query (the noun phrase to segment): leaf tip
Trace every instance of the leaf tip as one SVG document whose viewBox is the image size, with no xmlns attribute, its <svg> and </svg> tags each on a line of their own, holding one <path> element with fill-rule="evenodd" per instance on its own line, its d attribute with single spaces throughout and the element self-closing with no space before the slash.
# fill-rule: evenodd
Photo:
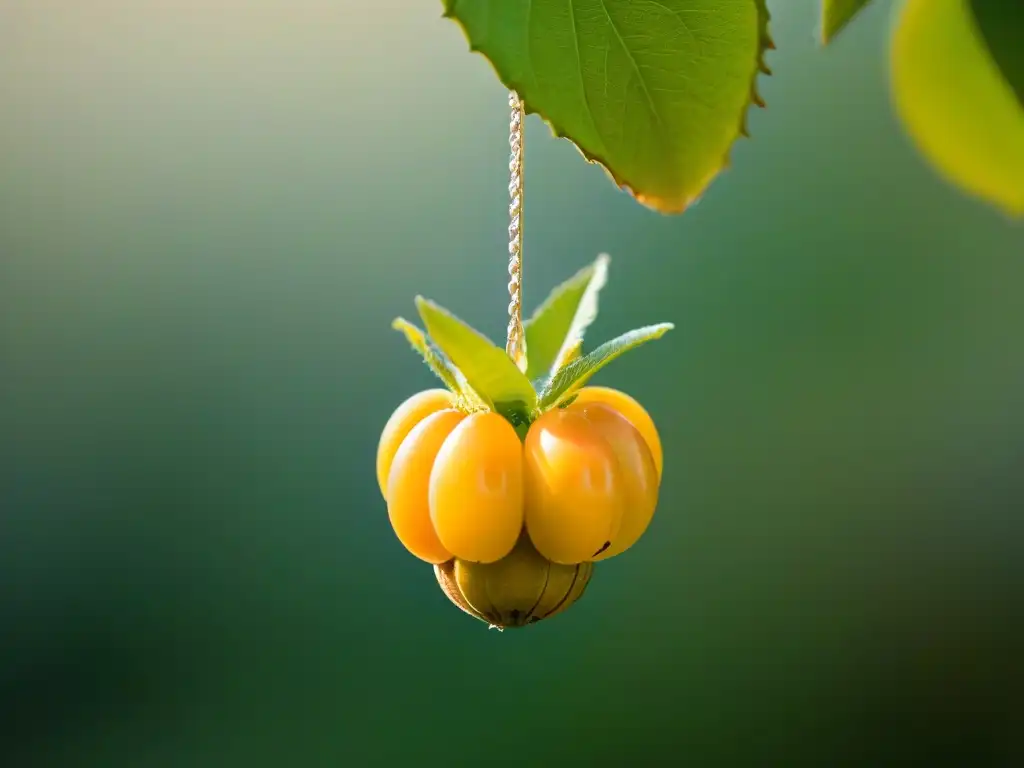
<svg viewBox="0 0 1024 768">
<path fill-rule="evenodd" d="M 757 84 L 759 75 L 771 76 L 773 72 L 766 60 L 766 51 L 775 50 L 776 46 L 769 29 L 771 17 L 765 0 L 756 0 L 758 49 L 756 54 L 755 65 L 750 79 L 749 102 L 742 110 L 737 128 L 737 137 L 750 138 L 748 119 L 749 108 L 751 104 L 760 108 L 767 108 L 767 103 L 758 91 Z M 620 187 L 632 195 L 642 204 L 660 213 L 668 215 L 680 214 L 699 203 L 704 193 L 718 175 L 731 167 L 731 158 L 727 149 L 718 165 L 696 187 L 690 195 L 673 199 L 664 199 L 653 196 L 639 195 L 621 183 Z"/>
<path fill-rule="evenodd" d="M 421 295 L 414 296 L 414 303 L 421 318 L 428 329 L 431 323 L 430 315 L 449 314 L 442 308 L 431 300 L 426 298 Z"/>
<path fill-rule="evenodd" d="M 823 48 L 828 47 L 835 39 L 841 28 L 833 28 L 823 16 L 819 28 L 819 45 Z"/>
<path fill-rule="evenodd" d="M 870 4 L 872 0 L 845 0 L 841 3 L 834 0 L 822 0 L 819 27 L 819 39 L 821 47 L 826 47 L 831 44 L 864 9 Z"/>
</svg>

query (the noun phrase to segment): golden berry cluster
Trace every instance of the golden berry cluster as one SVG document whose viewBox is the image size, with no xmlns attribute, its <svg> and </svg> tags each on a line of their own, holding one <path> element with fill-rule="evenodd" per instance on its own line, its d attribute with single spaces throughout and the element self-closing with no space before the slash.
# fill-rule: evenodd
<svg viewBox="0 0 1024 768">
<path fill-rule="evenodd" d="M 470 611 L 499 626 L 539 620 L 567 606 L 567 593 L 584 587 L 592 568 L 565 568 L 604 560 L 626 551 L 642 537 L 656 509 L 662 466 L 662 447 L 653 420 L 640 404 L 626 393 L 603 387 L 583 387 L 569 405 L 547 411 L 529 425 L 523 440 L 509 421 L 494 411 L 464 412 L 451 392 L 443 389 L 426 390 L 409 398 L 394 412 L 382 432 L 377 457 L 377 477 L 393 529 L 404 546 L 415 556 L 438 567 L 441 584 L 460 582 L 459 572 L 471 564 L 491 565 L 508 558 L 546 561 L 571 581 L 564 590 L 552 589 L 556 604 L 542 605 L 543 597 L 528 589 L 524 602 L 535 600 L 538 604 L 528 616 L 529 605 L 510 620 L 498 606 L 488 605 L 483 594 L 474 602 L 469 595 L 462 595 Z M 539 577 L 550 579 L 550 569 L 540 568 Z"/>
</svg>

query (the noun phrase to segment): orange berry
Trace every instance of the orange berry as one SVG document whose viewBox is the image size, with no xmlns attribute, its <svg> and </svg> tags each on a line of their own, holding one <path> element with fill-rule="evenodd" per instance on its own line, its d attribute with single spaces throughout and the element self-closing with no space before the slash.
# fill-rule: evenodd
<svg viewBox="0 0 1024 768">
<path fill-rule="evenodd" d="M 573 404 L 603 403 L 612 407 L 628 420 L 644 438 L 652 454 L 659 482 L 662 476 L 663 464 L 663 455 L 662 446 L 658 432 L 653 420 L 646 410 L 632 397 L 620 391 L 605 387 L 582 387 Z"/>
<path fill-rule="evenodd" d="M 595 402 L 582 404 L 574 403 L 566 410 L 577 410 L 592 424 L 596 426 L 613 451 L 620 467 L 625 501 L 621 526 L 610 547 L 592 559 L 598 561 L 607 559 L 623 552 L 637 542 L 646 530 L 654 514 L 658 499 L 658 476 L 651 452 L 641 433 L 618 411 L 606 403 Z"/>
<path fill-rule="evenodd" d="M 623 479 L 615 452 L 598 428 L 577 411 L 557 408 L 545 413 L 532 424 L 527 434 L 524 451 L 525 524 L 532 543 L 541 555 L 558 564 L 573 564 L 589 561 L 613 540 L 620 526 L 624 507 Z"/>
<path fill-rule="evenodd" d="M 455 403 L 454 396 L 446 389 L 430 389 L 415 394 L 402 403 L 393 413 L 384 427 L 379 442 L 376 461 L 376 468 L 378 483 L 382 494 L 387 500 L 388 477 L 396 454 L 401 444 L 416 425 L 431 414 L 444 409 L 452 409 Z"/>
<path fill-rule="evenodd" d="M 522 445 L 515 430 L 505 418 L 495 412 L 478 412 L 467 417 L 447 436 L 434 462 L 429 485 L 429 505 L 431 521 L 442 545 L 459 559 L 481 563 L 492 563 L 508 555 L 516 544 L 523 528 L 523 470 Z"/>
<path fill-rule="evenodd" d="M 441 543 L 432 525 L 429 507 L 429 488 L 431 471 L 440 448 L 446 439 L 466 415 L 456 409 L 446 409 L 430 414 L 412 429 L 395 454 L 388 481 L 387 492 L 389 518 L 399 540 L 415 556 L 429 563 L 436 564 L 450 560 L 452 555 Z"/>
</svg>

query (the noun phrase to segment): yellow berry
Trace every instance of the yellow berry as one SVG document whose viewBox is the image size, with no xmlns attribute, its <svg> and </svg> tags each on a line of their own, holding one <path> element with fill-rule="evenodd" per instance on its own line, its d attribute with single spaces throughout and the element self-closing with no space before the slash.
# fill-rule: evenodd
<svg viewBox="0 0 1024 768">
<path fill-rule="evenodd" d="M 433 564 L 450 560 L 452 555 L 441 543 L 431 522 L 429 506 L 429 488 L 431 471 L 440 448 L 446 439 L 466 415 L 456 409 L 446 409 L 430 414 L 411 430 L 396 452 L 392 463 L 387 486 L 388 513 L 393 528 L 400 541 L 416 557 Z"/>
<path fill-rule="evenodd" d="M 624 506 L 624 487 L 619 463 L 614 451 L 598 428 L 577 411 L 557 408 L 543 414 L 529 428 L 524 447 L 525 526 L 534 546 L 543 557 L 560 564 L 574 564 L 592 560 L 598 552 L 610 545 L 620 527 Z"/>
<path fill-rule="evenodd" d="M 632 397 L 620 391 L 605 387 L 584 387 L 579 392 L 574 404 L 604 403 L 617 411 L 629 421 L 643 437 L 649 448 L 653 458 L 659 482 L 662 476 L 663 464 L 663 453 L 659 434 L 653 420 L 646 410 Z"/>
<path fill-rule="evenodd" d="M 625 501 L 621 526 L 612 540 L 611 546 L 595 557 L 595 561 L 605 560 L 623 552 L 637 542 L 646 530 L 654 514 L 658 499 L 658 476 L 651 452 L 641 433 L 618 411 L 606 403 L 595 402 L 586 404 L 573 403 L 567 410 L 578 410 L 592 424 L 596 426 L 613 451 L 620 467 Z"/>
<path fill-rule="evenodd" d="M 492 563 L 508 555 L 516 544 L 523 527 L 523 472 L 522 445 L 514 429 L 506 419 L 494 412 L 478 412 L 467 417 L 447 436 L 436 457 L 430 477 L 429 494 L 430 517 L 438 537 L 445 549 L 462 560 L 481 563 Z"/>
<path fill-rule="evenodd" d="M 402 403 L 393 413 L 384 427 L 379 442 L 376 461 L 377 480 L 382 494 L 387 500 L 388 478 L 392 464 L 399 447 L 414 427 L 431 414 L 444 409 L 451 409 L 454 405 L 454 396 L 446 389 L 430 389 L 415 394 Z"/>
</svg>

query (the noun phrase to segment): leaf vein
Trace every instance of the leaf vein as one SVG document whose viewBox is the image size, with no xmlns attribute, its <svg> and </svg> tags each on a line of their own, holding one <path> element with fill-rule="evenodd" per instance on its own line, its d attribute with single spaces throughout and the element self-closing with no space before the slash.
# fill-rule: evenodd
<svg viewBox="0 0 1024 768">
<path fill-rule="evenodd" d="M 646 98 L 651 114 L 657 126 L 661 128 L 663 124 L 661 117 L 658 113 L 638 63 L 626 43 L 621 33 L 615 23 L 608 8 L 606 0 L 601 0 L 600 4 L 611 28 L 615 33 L 626 55 L 630 62 Z"/>
<path fill-rule="evenodd" d="M 608 151 L 607 144 L 594 116 L 583 75 L 582 59 L 579 42 L 579 33 L 576 21 L 574 5 L 574 0 L 568 0 L 568 7 L 573 35 L 573 39 L 577 61 L 577 71 L 581 94 L 588 118 L 593 128 L 596 137 L 601 145 L 606 155 Z"/>
</svg>

